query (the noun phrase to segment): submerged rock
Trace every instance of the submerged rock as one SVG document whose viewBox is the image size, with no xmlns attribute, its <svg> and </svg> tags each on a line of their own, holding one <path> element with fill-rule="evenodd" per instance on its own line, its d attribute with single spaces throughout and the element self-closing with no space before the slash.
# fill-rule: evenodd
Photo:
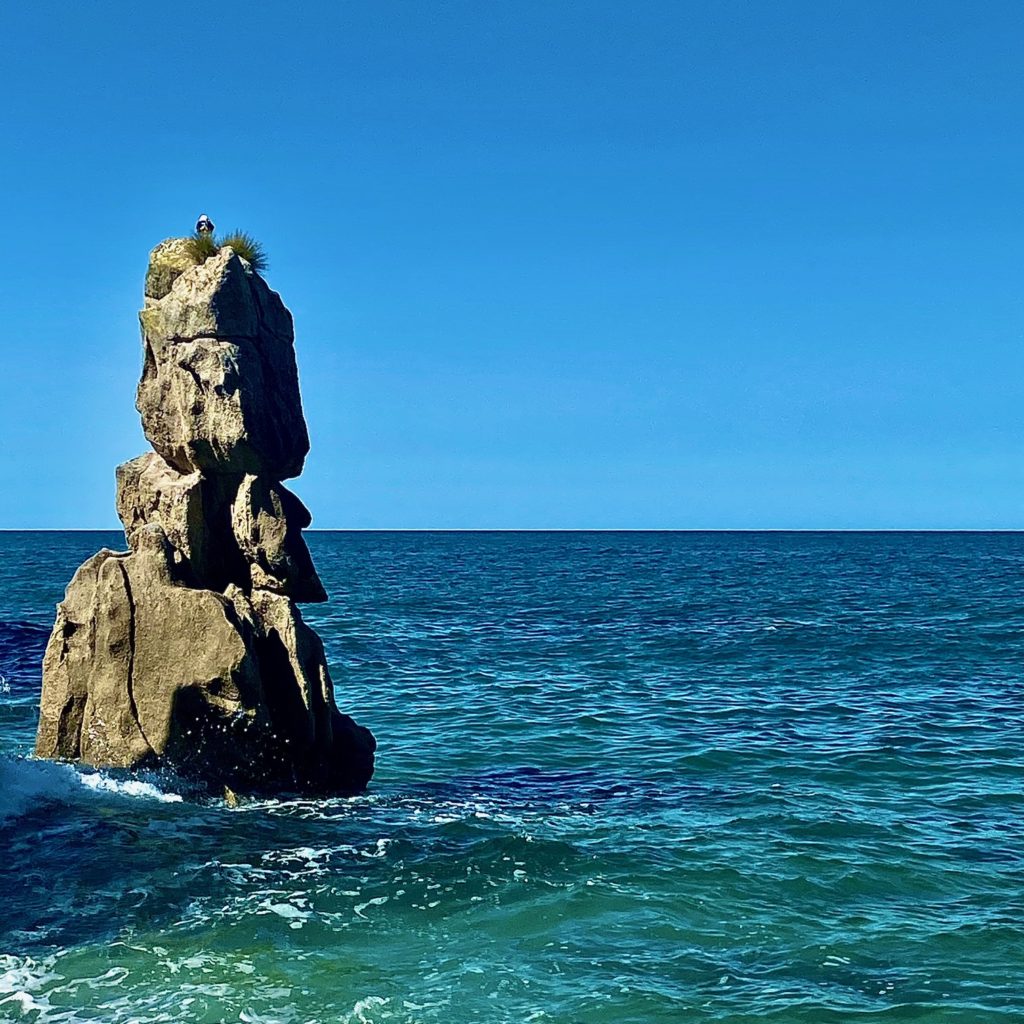
<svg viewBox="0 0 1024 1024">
<path fill-rule="evenodd" d="M 327 599 L 302 535 L 311 518 L 303 503 L 279 482 L 299 471 L 309 445 L 298 392 L 290 316 L 277 295 L 228 249 L 199 266 L 184 266 L 183 247 L 169 241 L 152 252 L 142 316 L 146 357 L 138 404 L 147 436 L 157 450 L 117 467 L 117 507 L 129 544 L 129 552 L 100 551 L 81 566 L 66 589 L 45 654 L 36 755 L 125 768 L 166 767 L 208 784 L 213 792 L 295 791 L 329 793 L 361 791 L 372 776 L 375 743 L 371 733 L 338 710 L 321 640 L 302 619 L 294 602 Z"/>
</svg>

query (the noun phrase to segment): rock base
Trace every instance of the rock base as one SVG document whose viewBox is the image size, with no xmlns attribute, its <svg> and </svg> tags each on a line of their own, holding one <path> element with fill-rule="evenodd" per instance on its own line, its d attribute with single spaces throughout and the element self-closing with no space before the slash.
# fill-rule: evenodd
<svg viewBox="0 0 1024 1024">
<path fill-rule="evenodd" d="M 321 640 L 303 621 L 292 600 L 274 592 L 229 585 L 225 593 L 188 587 L 176 580 L 172 550 L 161 527 L 150 525 L 134 533 L 135 550 L 125 554 L 103 549 L 78 569 L 60 606 L 44 659 L 44 688 L 36 750 L 36 756 L 84 761 L 93 765 L 129 768 L 168 768 L 221 794 L 225 786 L 238 793 L 357 793 L 364 789 L 373 772 L 375 742 L 370 732 L 337 710 Z"/>
</svg>

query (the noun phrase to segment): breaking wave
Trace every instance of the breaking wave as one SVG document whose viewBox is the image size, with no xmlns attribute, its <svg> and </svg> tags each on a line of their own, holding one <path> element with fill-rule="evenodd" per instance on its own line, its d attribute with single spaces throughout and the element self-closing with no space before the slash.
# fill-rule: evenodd
<svg viewBox="0 0 1024 1024">
<path fill-rule="evenodd" d="M 162 791 L 155 783 L 135 777 L 116 778 L 106 772 L 82 770 L 72 765 L 25 758 L 0 757 L 0 824 L 53 804 L 78 804 L 84 799 L 144 799 L 166 803 L 183 801 L 180 794 Z"/>
</svg>

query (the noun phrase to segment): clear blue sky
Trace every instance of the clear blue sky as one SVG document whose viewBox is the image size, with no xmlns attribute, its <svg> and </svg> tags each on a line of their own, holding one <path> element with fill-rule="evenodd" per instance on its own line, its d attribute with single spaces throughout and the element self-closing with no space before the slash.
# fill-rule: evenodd
<svg viewBox="0 0 1024 1024">
<path fill-rule="evenodd" d="M 365 2 L 353 3 L 7 3 L 0 18 L 3 373 L 0 382 L 0 527 L 113 527 L 114 465 L 147 450 L 132 403 L 141 359 L 136 318 L 147 251 L 163 237 L 188 231 L 199 212 L 259 235 L 272 257 L 268 278 L 296 314 L 299 364 L 314 450 L 296 487 L 322 528 L 1024 528 L 1024 7 L 1018 3 Z"/>
</svg>

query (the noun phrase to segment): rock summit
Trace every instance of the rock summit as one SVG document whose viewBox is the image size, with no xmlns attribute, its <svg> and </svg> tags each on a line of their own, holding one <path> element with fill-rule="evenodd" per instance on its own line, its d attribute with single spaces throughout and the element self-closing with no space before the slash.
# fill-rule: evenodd
<svg viewBox="0 0 1024 1024">
<path fill-rule="evenodd" d="M 152 451 L 118 467 L 116 504 L 130 551 L 100 550 L 78 569 L 66 590 L 45 654 L 36 756 L 77 760 L 99 767 L 167 768 L 208 785 L 212 791 L 350 793 L 362 790 L 372 774 L 375 743 L 369 731 L 338 711 L 321 641 L 300 615 L 296 603 L 327 600 L 302 534 L 311 514 L 280 481 L 299 475 L 310 445 L 300 399 L 291 314 L 262 278 L 228 247 L 196 266 L 184 238 L 157 245 L 150 256 L 141 321 L 145 358 L 136 403 Z"/>
</svg>

